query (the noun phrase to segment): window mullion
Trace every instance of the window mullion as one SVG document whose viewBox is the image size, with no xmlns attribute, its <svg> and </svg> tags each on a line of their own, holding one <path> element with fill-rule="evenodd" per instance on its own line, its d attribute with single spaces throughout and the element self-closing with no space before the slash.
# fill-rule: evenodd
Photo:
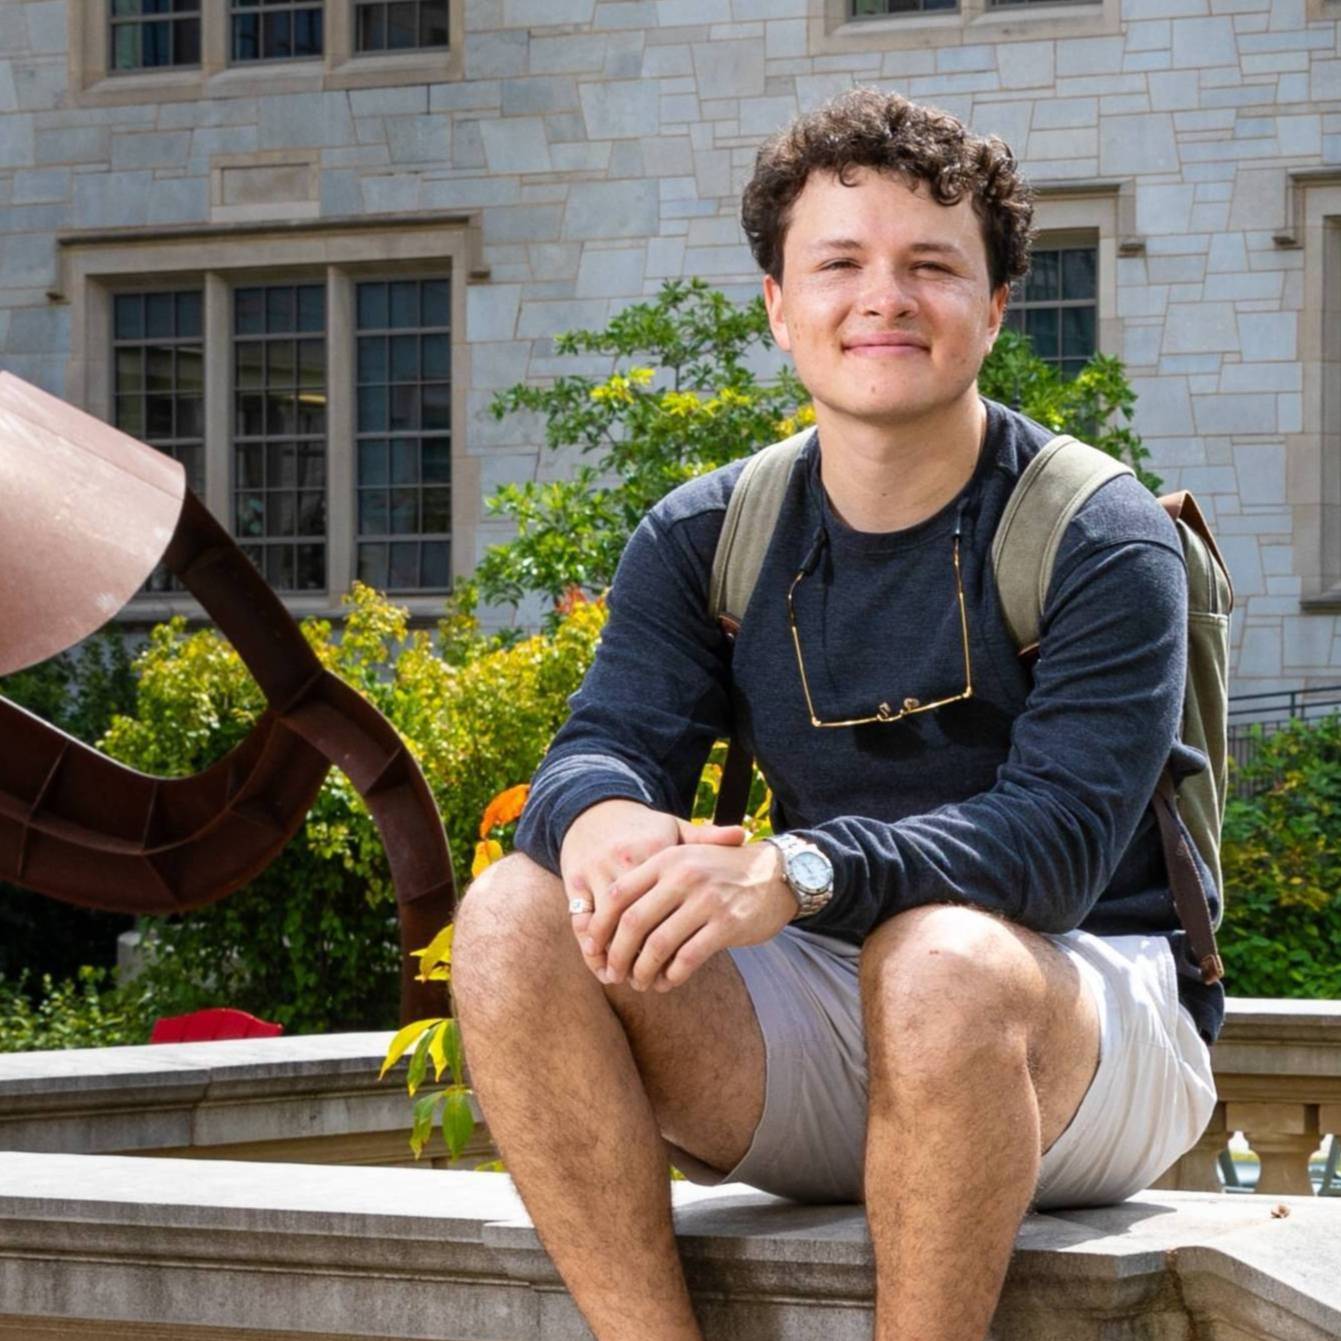
<svg viewBox="0 0 1341 1341">
<path fill-rule="evenodd" d="M 333 600 L 351 587 L 355 571 L 355 502 L 354 462 L 356 457 L 354 387 L 356 377 L 354 351 L 355 334 L 354 285 L 348 273 L 333 265 L 327 271 L 328 328 L 328 537 L 328 584 Z"/>
</svg>

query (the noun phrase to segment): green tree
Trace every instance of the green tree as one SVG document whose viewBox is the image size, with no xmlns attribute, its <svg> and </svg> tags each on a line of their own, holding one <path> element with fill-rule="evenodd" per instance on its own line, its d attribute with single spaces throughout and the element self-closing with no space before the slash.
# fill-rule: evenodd
<svg viewBox="0 0 1341 1341">
<path fill-rule="evenodd" d="M 615 368 L 608 378 L 565 374 L 548 386 L 515 385 L 494 397 L 490 409 L 497 420 L 520 411 L 536 412 L 545 420 L 545 445 L 552 450 L 576 448 L 585 460 L 567 480 L 503 485 L 488 501 L 489 512 L 515 522 L 516 538 L 490 548 L 474 575 L 481 595 L 493 602 L 514 603 L 530 592 L 557 600 L 572 586 L 593 593 L 607 588 L 627 539 L 648 509 L 674 487 L 815 422 L 804 387 L 787 366 L 771 383 L 759 380 L 748 361 L 774 345 L 761 297 L 738 305 L 700 279 L 666 282 L 655 299 L 623 309 L 603 331 L 577 330 L 556 337 L 558 354 L 609 356 Z M 1135 399 L 1119 359 L 1098 354 L 1071 380 L 1034 354 L 1026 336 L 1004 329 L 978 380 L 983 394 L 1015 407 L 1051 429 L 1072 431 L 1130 465 L 1149 488 L 1161 483 L 1144 465 L 1149 455 L 1130 425 Z"/>
<path fill-rule="evenodd" d="M 1226 967 L 1226 986 L 1233 995 L 1330 999 L 1341 997 L 1341 713 L 1313 721 L 1295 720 L 1268 735 L 1260 735 L 1251 762 L 1235 770 L 1238 795 L 1232 795 L 1226 807 L 1221 854 L 1227 906 L 1219 938 Z"/>
</svg>

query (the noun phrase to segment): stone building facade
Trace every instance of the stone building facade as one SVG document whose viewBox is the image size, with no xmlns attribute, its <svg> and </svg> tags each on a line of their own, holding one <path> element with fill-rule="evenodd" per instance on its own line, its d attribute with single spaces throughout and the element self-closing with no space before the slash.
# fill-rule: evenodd
<svg viewBox="0 0 1341 1341">
<path fill-rule="evenodd" d="M 489 397 L 514 381 L 608 368 L 554 355 L 555 332 L 596 325 L 672 277 L 700 275 L 742 299 L 759 287 L 737 220 L 739 194 L 760 139 L 796 112 L 858 81 L 937 104 L 1011 143 L 1037 189 L 1046 265 L 1017 312 L 1063 359 L 1089 345 L 1124 358 L 1139 397 L 1135 423 L 1168 487 L 1191 488 L 1209 511 L 1235 578 L 1234 691 L 1320 686 L 1341 675 L 1341 0 L 471 0 L 403 5 L 342 0 L 3 0 L 0 17 L 0 365 L 179 455 L 212 508 L 240 533 L 298 612 L 329 610 L 356 572 L 398 587 L 416 610 L 434 612 L 448 572 L 464 573 L 502 532 L 482 502 L 503 481 L 554 477 L 572 462 L 542 450 L 535 421 L 491 418 Z M 138 616 L 159 618 L 186 598 L 160 589 L 136 601 Z M 388 36 L 414 10 L 415 33 Z"/>
</svg>

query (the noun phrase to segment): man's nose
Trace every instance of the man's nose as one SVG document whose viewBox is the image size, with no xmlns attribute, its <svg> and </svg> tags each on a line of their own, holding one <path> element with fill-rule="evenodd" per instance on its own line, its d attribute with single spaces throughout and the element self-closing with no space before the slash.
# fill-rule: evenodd
<svg viewBox="0 0 1341 1341">
<path fill-rule="evenodd" d="M 872 267 L 867 271 L 868 282 L 861 295 L 861 304 L 864 310 L 873 314 L 901 314 L 917 309 L 917 299 L 908 276 L 897 268 L 898 267 Z"/>
</svg>

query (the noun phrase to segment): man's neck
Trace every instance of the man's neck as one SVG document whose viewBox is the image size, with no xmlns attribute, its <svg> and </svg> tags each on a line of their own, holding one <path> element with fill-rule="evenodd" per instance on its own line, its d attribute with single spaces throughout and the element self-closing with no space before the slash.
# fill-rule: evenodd
<svg viewBox="0 0 1341 1341">
<path fill-rule="evenodd" d="M 905 529 L 935 514 L 960 492 L 973 475 L 986 430 L 986 412 L 975 387 L 957 402 L 921 419 L 893 427 L 866 424 L 828 414 L 823 407 L 816 406 L 820 441 L 820 478 L 830 502 L 840 519 L 856 531 L 881 533 Z"/>
</svg>

